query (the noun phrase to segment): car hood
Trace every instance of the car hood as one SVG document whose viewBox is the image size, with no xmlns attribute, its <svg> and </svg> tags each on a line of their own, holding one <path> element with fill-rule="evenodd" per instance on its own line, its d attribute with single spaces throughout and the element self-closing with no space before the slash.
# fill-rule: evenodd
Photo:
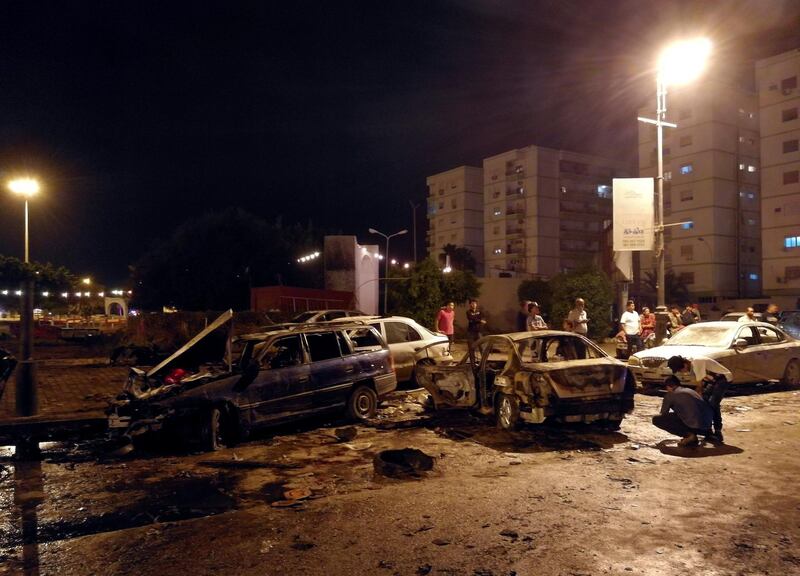
<svg viewBox="0 0 800 576">
<path fill-rule="evenodd" d="M 701 356 L 711 358 L 713 358 L 724 352 L 728 348 L 718 347 L 696 346 L 686 345 L 682 346 L 676 345 L 665 345 L 638 352 L 631 356 L 639 359 L 650 358 L 663 358 L 667 359 L 673 356 L 681 356 L 685 358 L 690 359 Z"/>
</svg>

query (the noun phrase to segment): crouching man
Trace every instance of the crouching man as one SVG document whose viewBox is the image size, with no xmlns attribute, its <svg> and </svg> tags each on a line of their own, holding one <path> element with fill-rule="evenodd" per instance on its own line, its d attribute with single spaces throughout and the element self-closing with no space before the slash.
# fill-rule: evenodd
<svg viewBox="0 0 800 576">
<path fill-rule="evenodd" d="M 696 390 L 711 407 L 713 419 L 714 434 L 719 442 L 723 442 L 721 402 L 732 380 L 732 374 L 728 369 L 712 359 L 704 357 L 697 357 L 691 360 L 678 356 L 674 356 L 668 359 L 667 364 L 674 374 L 687 373 L 691 375 L 695 383 Z"/>
<path fill-rule="evenodd" d="M 712 410 L 708 403 L 694 390 L 680 385 L 680 380 L 674 376 L 669 376 L 665 381 L 667 392 L 662 403 L 660 414 L 653 417 L 652 421 L 655 426 L 672 434 L 683 437 L 677 445 L 682 446 L 694 446 L 699 443 L 698 435 L 702 435 L 708 440 L 716 440 L 711 431 L 712 421 Z"/>
</svg>

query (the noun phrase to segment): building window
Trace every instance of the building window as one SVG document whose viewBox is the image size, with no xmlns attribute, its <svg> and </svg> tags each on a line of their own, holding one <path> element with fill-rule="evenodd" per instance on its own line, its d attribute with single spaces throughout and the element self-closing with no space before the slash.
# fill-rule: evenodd
<svg viewBox="0 0 800 576">
<path fill-rule="evenodd" d="M 502 210 L 499 208 L 494 208 L 493 215 L 495 216 L 499 216 L 502 214 Z"/>
<path fill-rule="evenodd" d="M 596 189 L 597 196 L 601 198 L 611 198 L 612 194 L 612 190 L 610 186 L 606 185 L 598 185 Z"/>
<path fill-rule="evenodd" d="M 792 90 L 797 88 L 797 76 L 786 78 L 781 81 L 781 90 L 786 91 Z"/>
<path fill-rule="evenodd" d="M 503 253 L 503 249 L 501 248 L 495 248 L 493 252 L 494 254 L 498 255 Z"/>
<path fill-rule="evenodd" d="M 517 192 L 519 195 L 523 195 L 524 193 L 524 187 L 520 186 L 517 188 Z"/>
<path fill-rule="evenodd" d="M 756 225 L 756 220 L 751 218 L 748 218 L 747 221 L 747 225 L 752 226 Z"/>
<path fill-rule="evenodd" d="M 664 156 L 669 156 L 671 153 L 671 151 L 669 147 L 665 147 L 662 151 Z"/>
<path fill-rule="evenodd" d="M 798 183 L 800 180 L 800 171 L 794 170 L 795 171 L 783 172 L 783 185 Z"/>
<path fill-rule="evenodd" d="M 798 151 L 799 147 L 799 142 L 797 138 L 792 140 L 784 141 L 783 144 L 783 153 L 789 153 Z"/>
<path fill-rule="evenodd" d="M 444 209 L 444 202 L 442 201 L 440 201 L 438 205 L 438 207 L 440 210 Z"/>
<path fill-rule="evenodd" d="M 681 224 L 681 228 L 685 230 L 693 229 L 693 221 L 689 221 Z"/>
<path fill-rule="evenodd" d="M 682 175 L 686 175 L 692 173 L 693 171 L 693 165 L 692 163 L 688 163 L 680 166 L 680 171 Z"/>
<path fill-rule="evenodd" d="M 680 273 L 678 277 L 680 282 L 681 282 L 688 285 L 693 284 L 694 284 L 694 272 L 682 272 L 684 273 Z"/>
<path fill-rule="evenodd" d="M 692 144 L 692 137 L 691 135 L 681 136 L 679 143 L 680 146 L 683 147 L 688 146 Z"/>
<path fill-rule="evenodd" d="M 756 172 L 757 168 L 755 165 L 748 165 L 747 168 L 747 172 L 752 173 Z"/>
<path fill-rule="evenodd" d="M 682 245 L 680 251 L 681 257 L 691 260 L 693 257 L 693 246 L 691 245 Z"/>
<path fill-rule="evenodd" d="M 493 229 L 493 233 L 494 235 L 498 235 L 500 232 L 500 227 L 498 226 L 494 226 Z"/>
<path fill-rule="evenodd" d="M 745 164 L 741 163 L 738 166 L 739 170 L 742 171 L 745 169 Z"/>
<path fill-rule="evenodd" d="M 663 174 L 663 178 L 665 181 L 669 181 L 672 179 L 672 175 L 671 171 L 665 171 Z"/>
<path fill-rule="evenodd" d="M 756 273 L 749 273 L 748 278 L 752 281 L 756 281 L 759 279 L 759 275 Z"/>
<path fill-rule="evenodd" d="M 786 109 L 782 111 L 782 122 L 786 122 L 794 120 L 798 118 L 798 110 L 795 106 L 795 108 Z"/>
<path fill-rule="evenodd" d="M 789 266 L 785 268 L 785 273 L 784 275 L 786 280 L 791 280 L 800 278 L 800 266 Z"/>
<path fill-rule="evenodd" d="M 439 196 L 443 196 L 444 194 L 444 189 L 442 188 L 441 190 L 440 188 L 438 192 Z"/>
<path fill-rule="evenodd" d="M 500 191 L 498 190 L 494 190 L 492 193 L 492 198 L 495 199 L 499 198 L 500 196 Z"/>
<path fill-rule="evenodd" d="M 684 108 L 686 109 L 681 109 L 679 113 L 679 118 L 680 120 L 684 120 L 692 117 L 692 112 L 691 108 Z"/>
<path fill-rule="evenodd" d="M 452 199 L 451 202 L 451 207 L 452 209 L 456 209 L 457 207 L 457 201 L 456 199 Z"/>
<path fill-rule="evenodd" d="M 784 238 L 784 247 L 788 249 L 791 248 L 796 248 L 800 247 L 800 236 L 788 236 Z"/>
<path fill-rule="evenodd" d="M 691 190 L 681 190 L 680 193 L 680 200 L 683 201 L 689 201 L 693 200 L 693 191 Z"/>
</svg>

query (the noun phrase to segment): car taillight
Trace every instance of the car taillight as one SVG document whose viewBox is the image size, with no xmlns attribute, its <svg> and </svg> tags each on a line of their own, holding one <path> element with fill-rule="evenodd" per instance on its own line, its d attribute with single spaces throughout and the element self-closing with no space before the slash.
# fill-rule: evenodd
<svg viewBox="0 0 800 576">
<path fill-rule="evenodd" d="M 394 359 L 392 354 L 390 354 L 389 359 L 389 365 L 392 371 L 394 372 L 395 370 L 395 364 Z"/>
<path fill-rule="evenodd" d="M 181 368 L 177 368 L 170 372 L 169 374 L 165 379 L 165 383 L 170 384 L 179 384 L 183 378 L 187 375 L 187 371 Z"/>
</svg>

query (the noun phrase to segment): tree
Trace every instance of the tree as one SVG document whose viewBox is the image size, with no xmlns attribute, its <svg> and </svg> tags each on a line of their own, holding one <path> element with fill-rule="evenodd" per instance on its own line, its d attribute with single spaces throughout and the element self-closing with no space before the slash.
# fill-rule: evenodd
<svg viewBox="0 0 800 576">
<path fill-rule="evenodd" d="M 668 305 L 672 303 L 682 305 L 690 301 L 689 291 L 687 286 L 680 276 L 676 275 L 672 269 L 668 269 L 665 273 L 665 303 Z M 657 275 L 651 271 L 645 271 L 644 285 L 652 295 L 654 302 L 657 292 Z"/>
<path fill-rule="evenodd" d="M 455 270 L 447 274 L 443 273 L 438 264 L 430 258 L 418 263 L 411 271 L 392 272 L 388 282 L 390 307 L 396 314 L 411 317 L 426 326 L 433 327 L 438 310 L 445 302 L 452 301 L 462 305 L 470 298 L 478 298 L 480 291 L 480 284 L 472 272 Z"/>
<path fill-rule="evenodd" d="M 7 288 L 19 286 L 23 281 L 33 279 L 34 283 L 34 303 L 36 307 L 46 308 L 51 310 L 63 306 L 63 301 L 60 297 L 61 292 L 70 292 L 76 285 L 76 278 L 66 267 L 57 267 L 49 263 L 32 262 L 28 264 L 17 258 L 0 255 L 0 285 Z M 8 304 L 18 305 L 18 299 L 17 295 L 4 297 L 0 294 L 0 298 L 8 298 Z M 45 291 L 49 296 L 44 296 Z"/>
<path fill-rule="evenodd" d="M 281 284 L 305 277 L 307 283 L 321 284 L 322 276 L 321 261 L 301 270 L 295 265 L 295 256 L 305 250 L 309 251 L 314 247 L 313 236 L 310 231 L 297 226 L 284 227 L 279 221 L 273 224 L 237 208 L 232 208 L 219 213 L 208 214 L 180 225 L 172 235 L 149 251 L 131 268 L 136 305 L 146 309 L 158 309 L 166 305 L 185 310 L 219 310 L 231 307 L 238 310 L 249 308 L 249 287 L 268 284 Z M 317 277 L 314 283 L 312 273 Z"/>
<path fill-rule="evenodd" d="M 575 271 L 557 275 L 549 282 L 552 290 L 552 305 L 550 321 L 550 326 L 559 330 L 563 321 L 568 315 L 569 311 L 574 305 L 575 298 L 581 297 L 585 300 L 587 313 L 589 320 L 588 329 L 590 338 L 597 339 L 607 336 L 611 328 L 610 312 L 613 303 L 614 295 L 612 284 L 609 278 L 600 270 L 594 267 L 587 267 Z"/>
<path fill-rule="evenodd" d="M 538 279 L 522 281 L 518 287 L 518 298 L 520 302 L 527 300 L 538 302 L 543 315 L 547 319 L 551 317 L 552 303 L 552 290 L 549 281 Z"/>
<path fill-rule="evenodd" d="M 464 271 L 470 271 L 474 273 L 476 270 L 476 261 L 471 251 L 465 247 L 461 247 L 451 244 L 446 244 L 442 249 L 444 254 L 450 257 L 450 265 L 453 270 Z"/>
</svg>

